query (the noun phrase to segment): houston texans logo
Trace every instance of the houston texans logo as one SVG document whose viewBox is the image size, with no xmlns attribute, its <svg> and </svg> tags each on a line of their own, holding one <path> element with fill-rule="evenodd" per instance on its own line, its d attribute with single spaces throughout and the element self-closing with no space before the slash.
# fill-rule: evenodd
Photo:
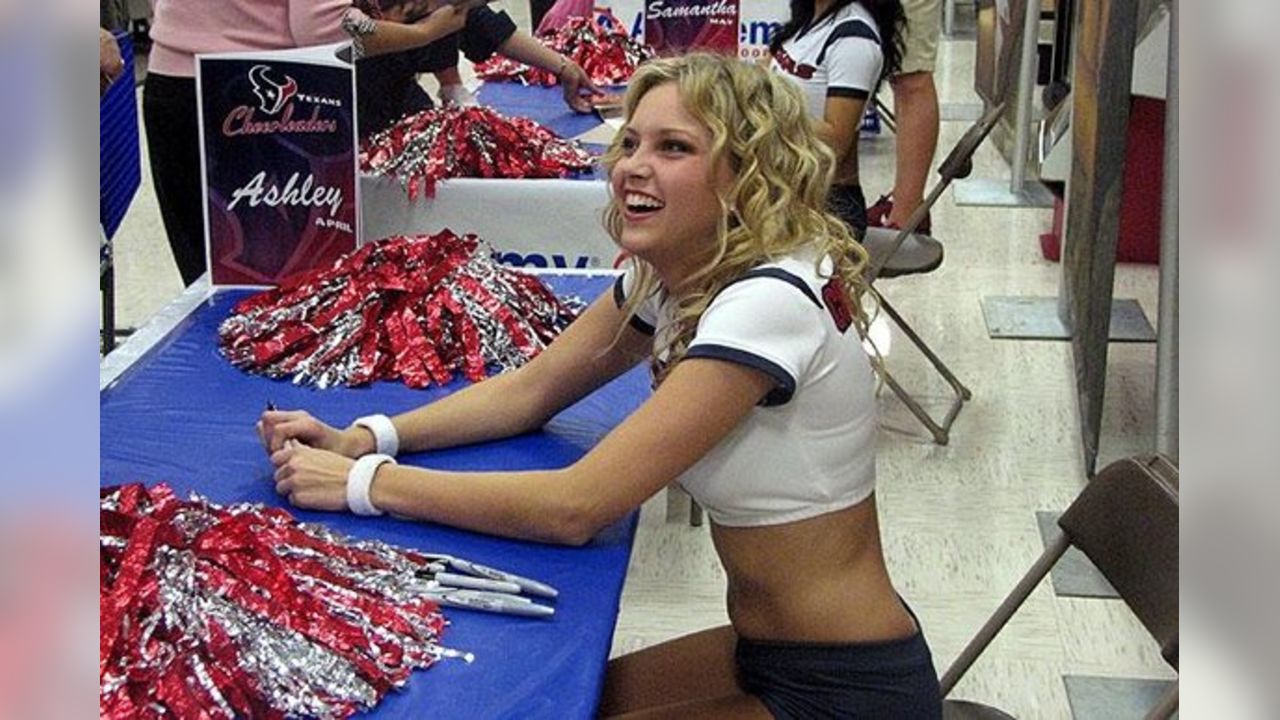
<svg viewBox="0 0 1280 720">
<path fill-rule="evenodd" d="M 280 111 L 285 105 L 297 92 L 297 83 L 292 77 L 285 75 L 285 83 L 281 84 L 268 77 L 267 73 L 270 68 L 265 65 L 255 65 L 250 70 L 248 76 L 253 86 L 253 91 L 259 100 L 259 106 L 265 113 L 273 115 Z"/>
<path fill-rule="evenodd" d="M 816 67 L 802 63 L 798 63 L 784 50 L 779 50 L 773 55 L 781 68 L 790 74 L 803 79 L 811 79 L 816 71 Z"/>
</svg>

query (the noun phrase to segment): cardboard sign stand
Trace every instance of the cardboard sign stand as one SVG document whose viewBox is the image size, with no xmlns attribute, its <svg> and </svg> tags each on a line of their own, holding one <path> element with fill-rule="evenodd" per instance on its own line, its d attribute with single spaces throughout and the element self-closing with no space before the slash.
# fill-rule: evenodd
<svg viewBox="0 0 1280 720">
<path fill-rule="evenodd" d="M 213 286 L 272 286 L 293 273 L 328 265 L 361 244 L 358 149 L 355 119 L 355 73 L 351 64 L 342 59 L 347 43 L 289 50 L 198 55 L 197 86 L 206 254 Z"/>
</svg>

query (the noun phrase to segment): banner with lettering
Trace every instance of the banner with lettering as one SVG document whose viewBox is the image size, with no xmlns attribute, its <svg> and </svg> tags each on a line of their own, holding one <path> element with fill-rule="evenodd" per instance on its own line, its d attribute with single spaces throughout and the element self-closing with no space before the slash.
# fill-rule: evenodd
<svg viewBox="0 0 1280 720">
<path fill-rule="evenodd" d="M 645 41 L 663 56 L 679 55 L 694 50 L 715 52 L 734 56 L 738 55 L 739 25 L 739 0 L 645 0 Z"/>
<path fill-rule="evenodd" d="M 767 56 L 767 45 L 773 34 L 778 31 L 788 15 L 788 4 L 779 0 L 736 0 L 737 20 L 735 28 L 737 56 L 741 59 L 752 62 Z M 654 0 L 597 0 L 597 7 L 607 7 L 623 22 L 632 38 L 645 42 L 649 41 L 646 29 L 646 16 L 652 13 L 656 17 L 660 15 L 670 15 L 672 6 L 665 0 L 653 8 Z"/>
<path fill-rule="evenodd" d="M 205 212 L 205 241 L 212 281 L 215 285 L 272 285 L 297 272 L 327 266 L 359 243 L 359 193 L 353 71 L 350 65 L 337 57 L 340 45 L 271 52 L 199 55 L 197 73 Z"/>
</svg>

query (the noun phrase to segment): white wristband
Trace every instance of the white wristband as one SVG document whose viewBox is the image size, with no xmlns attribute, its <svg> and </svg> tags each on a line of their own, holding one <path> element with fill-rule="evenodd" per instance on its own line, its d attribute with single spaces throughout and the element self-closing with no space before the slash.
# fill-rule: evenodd
<svg viewBox="0 0 1280 720">
<path fill-rule="evenodd" d="M 374 506 L 370 497 L 371 485 L 375 475 L 380 466 L 386 463 L 397 464 L 393 457 L 382 454 L 368 454 L 357 459 L 348 473 L 346 487 L 346 498 L 348 507 L 355 515 L 370 516 L 382 515 L 384 513 Z"/>
<path fill-rule="evenodd" d="M 352 425 L 366 428 L 373 434 L 376 444 L 376 453 L 393 456 L 398 455 L 399 445 L 398 434 L 392 422 L 388 416 L 381 414 L 377 414 L 357 418 Z"/>
</svg>

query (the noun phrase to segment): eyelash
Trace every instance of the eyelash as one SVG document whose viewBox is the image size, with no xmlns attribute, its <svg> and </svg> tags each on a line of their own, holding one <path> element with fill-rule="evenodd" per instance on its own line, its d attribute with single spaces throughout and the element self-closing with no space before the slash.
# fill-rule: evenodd
<svg viewBox="0 0 1280 720">
<path fill-rule="evenodd" d="M 660 142 L 659 147 L 662 152 L 675 153 L 687 153 L 692 152 L 692 147 L 688 144 L 682 141 L 674 140 L 665 140 Z M 638 146 L 638 142 L 635 138 L 625 137 L 620 141 L 620 147 L 623 152 L 628 154 L 634 152 Z"/>
</svg>

